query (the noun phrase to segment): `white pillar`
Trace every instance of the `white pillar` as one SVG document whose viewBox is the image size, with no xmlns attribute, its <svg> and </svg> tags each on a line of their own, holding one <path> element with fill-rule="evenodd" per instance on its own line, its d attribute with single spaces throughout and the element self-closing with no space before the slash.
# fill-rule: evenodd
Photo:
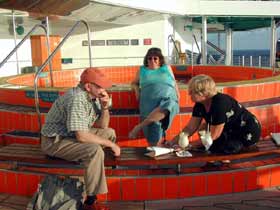
<svg viewBox="0 0 280 210">
<path fill-rule="evenodd" d="M 16 32 L 17 34 L 16 30 L 17 24 L 15 20 L 15 14 L 14 10 L 12 10 L 12 15 L 13 27 L 14 43 L 16 48 L 17 44 L 17 37 Z M 16 61 L 17 70 L 17 74 L 20 74 L 21 72 L 19 66 L 18 52 L 16 49 L 15 53 Z"/>
<path fill-rule="evenodd" d="M 226 28 L 226 57 L 225 64 L 228 65 L 232 65 L 232 29 L 230 28 Z"/>
<path fill-rule="evenodd" d="M 207 17 L 203 16 L 202 17 L 202 35 L 201 46 L 202 52 L 201 50 L 202 56 L 202 63 L 203 65 L 207 65 Z"/>
<path fill-rule="evenodd" d="M 221 48 L 221 35 L 219 31 L 218 33 L 218 48 L 222 49 Z"/>
<path fill-rule="evenodd" d="M 273 70 L 275 68 L 276 50 L 276 42 L 277 44 L 276 35 L 276 26 L 274 18 L 272 18 L 271 21 L 271 37 L 270 41 L 271 39 L 270 56 L 270 66 Z"/>
</svg>

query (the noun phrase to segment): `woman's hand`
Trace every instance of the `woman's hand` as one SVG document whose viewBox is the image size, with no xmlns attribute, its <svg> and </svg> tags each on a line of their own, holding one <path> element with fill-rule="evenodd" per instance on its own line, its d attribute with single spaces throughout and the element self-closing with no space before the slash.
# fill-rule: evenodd
<svg viewBox="0 0 280 210">
<path fill-rule="evenodd" d="M 138 101 L 139 99 L 139 88 L 136 89 L 135 87 L 135 96 Z"/>
<path fill-rule="evenodd" d="M 135 93 L 136 99 L 139 100 L 139 89 L 140 73 L 140 69 L 138 69 L 135 75 L 135 77 L 133 81 L 131 83 L 131 87 L 133 91 L 134 89 Z"/>
<path fill-rule="evenodd" d="M 165 147 L 169 148 L 173 148 L 175 151 L 179 151 L 182 150 L 178 144 L 177 142 L 179 141 L 175 138 L 175 139 L 167 141 L 168 140 L 160 140 L 157 144 L 157 146 Z"/>
</svg>

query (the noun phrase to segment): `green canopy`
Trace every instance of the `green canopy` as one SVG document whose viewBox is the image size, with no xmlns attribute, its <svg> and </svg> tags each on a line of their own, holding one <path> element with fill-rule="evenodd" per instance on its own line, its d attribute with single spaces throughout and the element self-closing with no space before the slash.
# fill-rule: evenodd
<svg viewBox="0 0 280 210">
<path fill-rule="evenodd" d="M 207 23 L 210 24 L 222 24 L 226 27 L 230 28 L 234 31 L 244 31 L 249 30 L 266 27 L 270 27 L 271 23 L 271 18 L 269 17 L 207 17 Z M 194 17 L 196 18 L 192 18 L 193 22 L 200 23 L 202 22 L 202 18 L 200 17 Z M 276 19 L 277 22 L 280 19 Z"/>
</svg>

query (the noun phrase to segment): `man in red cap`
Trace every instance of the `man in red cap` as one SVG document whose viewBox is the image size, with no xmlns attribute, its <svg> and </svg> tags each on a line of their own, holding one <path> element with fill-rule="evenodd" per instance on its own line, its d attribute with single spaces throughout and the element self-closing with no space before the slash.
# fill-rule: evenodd
<svg viewBox="0 0 280 210">
<path fill-rule="evenodd" d="M 47 154 L 51 156 L 61 158 L 70 161 L 77 161 L 82 163 L 85 167 L 85 173 L 84 177 L 86 189 L 87 197 L 84 203 L 84 209 L 95 209 L 95 203 L 97 199 L 96 195 L 107 193 L 107 186 L 104 167 L 104 153 L 102 147 L 110 147 L 116 157 L 120 155 L 120 147 L 115 142 L 116 136 L 114 130 L 108 127 L 110 115 L 109 114 L 110 99 L 106 90 L 112 86 L 112 84 L 101 71 L 91 68 L 87 68 L 82 72 L 79 85 L 71 89 L 61 96 L 55 101 L 47 115 L 46 120 L 41 132 L 42 136 L 41 149 Z"/>
</svg>

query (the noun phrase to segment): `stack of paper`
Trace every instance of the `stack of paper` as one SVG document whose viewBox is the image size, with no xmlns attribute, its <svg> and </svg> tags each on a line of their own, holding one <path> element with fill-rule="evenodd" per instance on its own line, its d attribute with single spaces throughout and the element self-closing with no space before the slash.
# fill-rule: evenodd
<svg viewBox="0 0 280 210">
<path fill-rule="evenodd" d="M 147 150 L 150 152 L 146 153 L 145 154 L 145 155 L 151 157 L 155 157 L 157 156 L 166 154 L 174 152 L 174 149 L 173 148 L 169 148 L 156 146 L 150 146 L 152 147 L 147 147 Z"/>
<path fill-rule="evenodd" d="M 274 141 L 277 146 L 280 146 L 280 133 L 271 133 L 271 137 L 272 137 Z"/>
</svg>

